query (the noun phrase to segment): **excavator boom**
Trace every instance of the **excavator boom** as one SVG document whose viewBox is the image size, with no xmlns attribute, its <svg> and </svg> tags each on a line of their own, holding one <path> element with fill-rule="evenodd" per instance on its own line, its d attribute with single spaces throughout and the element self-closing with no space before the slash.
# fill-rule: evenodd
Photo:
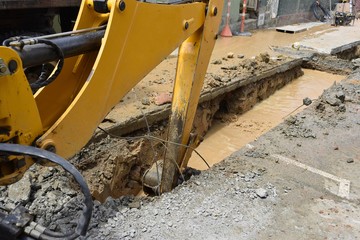
<svg viewBox="0 0 360 240">
<path fill-rule="evenodd" d="M 142 79 L 174 50 L 179 47 L 179 53 L 172 100 L 172 113 L 170 118 L 168 141 L 176 144 L 168 144 L 163 165 L 161 192 L 170 191 L 175 185 L 179 167 L 186 167 L 189 150 L 183 146 L 190 143 L 190 133 L 206 71 L 215 42 L 221 18 L 223 4 L 222 0 L 213 0 L 201 2 L 183 1 L 160 3 L 153 3 L 131 0 L 83 0 L 73 32 L 37 37 L 16 37 L 6 40 L 0 51 L 0 185 L 7 185 L 18 181 L 32 164 L 44 159 L 28 153 L 23 155 L 16 151 L 11 151 L 11 144 L 29 146 L 54 153 L 65 159 L 72 157 L 89 141 L 97 127 L 113 107 Z M 43 64 L 43 72 L 35 82 L 29 82 L 24 73 L 24 68 Z M 51 75 L 46 67 L 49 63 L 56 66 Z"/>
</svg>

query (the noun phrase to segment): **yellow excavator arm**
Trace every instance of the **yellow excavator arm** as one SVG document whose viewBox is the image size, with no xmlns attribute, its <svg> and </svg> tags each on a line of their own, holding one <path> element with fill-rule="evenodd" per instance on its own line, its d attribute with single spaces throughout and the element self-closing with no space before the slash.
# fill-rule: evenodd
<svg viewBox="0 0 360 240">
<path fill-rule="evenodd" d="M 33 163 L 39 159 L 32 155 L 22 156 L 16 152 L 2 149 L 2 145 L 16 144 L 34 147 L 55 153 L 63 158 L 70 158 L 75 154 L 89 141 L 97 127 L 113 107 L 144 77 L 173 51 L 179 47 L 179 52 L 173 94 L 168 140 L 179 144 L 169 144 L 164 162 L 161 187 L 162 192 L 171 190 L 174 186 L 178 169 L 176 165 L 182 166 L 186 165 L 186 156 L 190 156 L 183 145 L 188 144 L 193 121 L 205 75 L 220 24 L 223 4 L 222 0 L 198 1 L 178 1 L 159 4 L 132 0 L 83 0 L 73 32 L 30 38 L 15 37 L 5 41 L 4 46 L 0 47 L 0 151 L 0 185 L 6 185 L 16 182 Z M 46 77 L 40 76 L 36 82 L 29 83 L 24 73 L 25 68 L 53 61 L 56 66 L 51 75 Z"/>
</svg>

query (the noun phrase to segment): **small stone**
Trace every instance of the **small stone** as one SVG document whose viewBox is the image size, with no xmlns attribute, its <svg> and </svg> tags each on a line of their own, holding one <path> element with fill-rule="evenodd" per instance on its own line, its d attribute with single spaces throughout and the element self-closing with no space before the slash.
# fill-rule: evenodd
<svg viewBox="0 0 360 240">
<path fill-rule="evenodd" d="M 147 98 L 143 98 L 141 102 L 143 105 L 150 105 L 150 100 Z"/>
<path fill-rule="evenodd" d="M 243 59 L 245 56 L 243 54 L 239 54 L 236 56 L 240 59 Z"/>
<path fill-rule="evenodd" d="M 171 103 L 172 101 L 172 95 L 168 93 L 160 93 L 159 95 L 155 97 L 154 102 L 155 104 L 159 106 L 167 103 Z"/>
<path fill-rule="evenodd" d="M 336 93 L 336 98 L 340 100 L 342 104 L 345 100 L 345 93 L 342 91 L 340 91 Z"/>
<path fill-rule="evenodd" d="M 342 112 L 346 112 L 346 106 L 343 104 L 341 104 L 338 108 L 339 111 Z"/>
<path fill-rule="evenodd" d="M 227 77 L 223 77 L 225 78 L 222 78 L 222 82 L 227 82 L 231 81 L 231 78 Z"/>
<path fill-rule="evenodd" d="M 134 238 L 135 237 L 135 233 L 133 232 L 131 232 L 130 235 L 131 238 Z"/>
<path fill-rule="evenodd" d="M 353 163 L 354 161 L 354 159 L 352 158 L 348 158 L 347 161 L 347 163 Z"/>
<path fill-rule="evenodd" d="M 256 195 L 261 198 L 266 198 L 268 195 L 267 190 L 266 190 L 262 188 L 259 188 L 255 190 Z"/>
<path fill-rule="evenodd" d="M 212 64 L 217 65 L 222 64 L 222 61 L 220 60 L 214 60 L 212 63 Z"/>
<path fill-rule="evenodd" d="M 234 53 L 233 52 L 229 52 L 227 55 L 227 58 L 234 58 Z"/>
<path fill-rule="evenodd" d="M 307 97 L 303 99 L 303 105 L 307 106 L 311 104 L 312 102 L 313 101 L 309 98 Z"/>
<path fill-rule="evenodd" d="M 319 103 L 316 107 L 317 110 L 321 111 L 321 112 L 325 110 L 325 105 L 323 103 Z"/>
<path fill-rule="evenodd" d="M 140 209 L 141 205 L 139 201 L 134 201 L 136 202 L 132 202 L 127 205 L 131 208 L 133 208 Z"/>
<path fill-rule="evenodd" d="M 217 75 L 213 75 L 214 80 L 221 81 L 222 80 L 221 76 Z"/>
<path fill-rule="evenodd" d="M 338 106 L 342 103 L 340 99 L 338 98 L 336 94 L 328 94 L 330 95 L 326 95 L 324 96 L 325 100 L 329 105 L 334 106 Z"/>
</svg>

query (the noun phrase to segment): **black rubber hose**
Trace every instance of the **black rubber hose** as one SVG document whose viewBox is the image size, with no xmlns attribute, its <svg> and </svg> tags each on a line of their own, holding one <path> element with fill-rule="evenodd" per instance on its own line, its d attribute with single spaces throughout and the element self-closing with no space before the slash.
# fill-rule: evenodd
<svg viewBox="0 0 360 240">
<path fill-rule="evenodd" d="M 37 43 L 42 43 L 50 46 L 54 49 L 57 54 L 59 58 L 59 60 L 55 71 L 51 76 L 46 79 L 44 79 L 44 76 L 48 76 L 48 73 L 41 73 L 38 80 L 33 83 L 30 84 L 31 88 L 34 93 L 41 88 L 53 82 L 58 76 L 60 74 L 64 64 L 64 55 L 62 51 L 56 44 L 49 40 L 41 39 L 36 39 Z"/>
<path fill-rule="evenodd" d="M 25 155 L 41 159 L 46 159 L 61 166 L 68 172 L 73 175 L 73 176 L 76 181 L 80 186 L 81 190 L 85 197 L 84 201 L 84 205 L 83 212 L 78 221 L 77 227 L 73 233 L 63 234 L 61 235 L 55 232 L 48 230 L 41 235 L 40 239 L 46 240 L 55 239 L 74 239 L 80 236 L 85 236 L 89 225 L 92 213 L 93 205 L 92 197 L 89 189 L 84 179 L 78 170 L 74 166 L 64 159 L 57 155 L 51 152 L 41 149 L 30 146 L 19 145 L 17 144 L 12 144 L 0 143 L 0 152 L 5 152 L 9 154 L 18 155 Z"/>
</svg>

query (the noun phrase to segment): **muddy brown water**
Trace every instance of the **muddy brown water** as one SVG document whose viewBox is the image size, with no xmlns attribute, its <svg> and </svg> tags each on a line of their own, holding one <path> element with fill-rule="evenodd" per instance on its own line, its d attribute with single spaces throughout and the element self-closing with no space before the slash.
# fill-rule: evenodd
<svg viewBox="0 0 360 240">
<path fill-rule="evenodd" d="M 301 111 L 304 107 L 297 108 L 302 105 L 302 102 L 305 97 L 309 97 L 311 99 L 315 99 L 320 96 L 324 89 L 328 88 L 335 82 L 342 80 L 345 76 L 335 75 L 313 70 L 304 69 L 304 75 L 293 81 L 278 91 L 267 99 L 259 103 L 253 108 L 247 112 L 239 116 L 235 122 L 229 123 L 224 123 L 219 121 L 215 121 L 206 136 L 204 140 L 197 149 L 197 150 L 211 166 L 219 162 L 248 143 L 253 141 L 260 136 L 283 121 L 285 117 L 297 109 L 294 113 Z M 189 166 L 201 170 L 208 169 L 199 156 L 194 153 L 189 162 Z"/>
</svg>

